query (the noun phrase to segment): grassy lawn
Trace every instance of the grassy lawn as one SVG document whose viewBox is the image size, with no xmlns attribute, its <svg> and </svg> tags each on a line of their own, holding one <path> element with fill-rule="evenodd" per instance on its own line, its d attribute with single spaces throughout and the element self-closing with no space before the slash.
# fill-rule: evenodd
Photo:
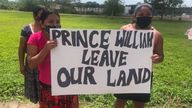
<svg viewBox="0 0 192 108">
<path fill-rule="evenodd" d="M 185 32 L 192 24 L 191 22 L 165 21 L 154 21 L 153 24 L 162 34 L 164 38 L 164 46 L 165 58 L 163 63 L 154 66 L 154 73 L 152 93 L 151 101 L 147 105 L 148 107 L 173 108 L 190 108 L 192 105 L 192 48 L 192 41 L 188 40 L 184 34 Z M 0 101 L 9 101 L 14 100 L 19 101 L 23 101 L 27 100 L 23 97 L 24 90 L 23 92 L 23 77 L 19 72 L 17 51 L 20 33 L 22 27 L 32 21 L 32 14 L 23 12 L 0 11 Z M 130 19 L 122 18 L 110 18 L 91 16 L 83 16 L 65 15 L 61 15 L 61 19 L 62 27 L 67 28 L 82 28 L 93 29 L 117 29 L 121 27 L 121 26 L 130 22 Z M 113 95 L 108 94 L 106 95 L 86 95 L 80 96 L 80 103 L 82 108 L 104 108 L 104 107 L 108 108 L 112 107 L 114 99 Z M 132 106 L 128 103 L 128 107 Z"/>
</svg>

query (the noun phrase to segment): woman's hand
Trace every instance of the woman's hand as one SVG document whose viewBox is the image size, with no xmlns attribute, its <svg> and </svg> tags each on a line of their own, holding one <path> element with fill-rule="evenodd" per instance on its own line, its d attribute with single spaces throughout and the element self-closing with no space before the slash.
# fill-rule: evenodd
<svg viewBox="0 0 192 108">
<path fill-rule="evenodd" d="M 49 51 L 57 46 L 57 41 L 55 40 L 48 40 L 45 46 L 45 48 L 48 52 Z"/>
<path fill-rule="evenodd" d="M 30 69 L 35 69 L 38 65 L 39 64 L 43 61 L 51 49 L 55 48 L 57 45 L 57 41 L 55 40 L 48 40 L 45 45 L 43 49 L 39 52 L 38 51 L 38 47 L 33 45 L 29 45 L 27 46 L 28 50 L 28 62 Z"/>
</svg>

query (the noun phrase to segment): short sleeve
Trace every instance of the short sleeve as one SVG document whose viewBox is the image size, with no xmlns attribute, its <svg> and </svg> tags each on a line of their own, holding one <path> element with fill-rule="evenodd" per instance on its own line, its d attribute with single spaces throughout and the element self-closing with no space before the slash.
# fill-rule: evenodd
<svg viewBox="0 0 192 108">
<path fill-rule="evenodd" d="M 25 30 L 23 29 L 22 28 L 20 36 L 22 36 L 26 38 L 27 36 L 27 34 Z"/>
<path fill-rule="evenodd" d="M 32 33 L 31 30 L 30 26 L 28 25 L 24 27 L 21 31 L 20 37 L 21 36 L 22 36 L 26 38 L 27 41 L 28 39 Z"/>
</svg>

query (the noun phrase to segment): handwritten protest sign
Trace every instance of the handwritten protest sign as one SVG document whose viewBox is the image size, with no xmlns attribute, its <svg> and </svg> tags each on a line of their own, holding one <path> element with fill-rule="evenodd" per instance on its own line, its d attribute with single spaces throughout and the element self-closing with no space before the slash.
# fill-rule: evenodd
<svg viewBox="0 0 192 108">
<path fill-rule="evenodd" d="M 50 35 L 51 33 L 51 39 L 56 39 L 59 45 L 51 51 L 51 63 L 52 95 L 61 95 L 84 94 L 93 94 L 116 93 L 150 93 L 151 80 L 152 72 L 152 63 L 151 58 L 153 51 L 153 45 L 154 35 L 153 31 L 149 30 L 132 30 L 128 31 L 122 30 L 86 30 L 68 29 L 70 30 L 62 29 L 52 29 Z"/>
</svg>

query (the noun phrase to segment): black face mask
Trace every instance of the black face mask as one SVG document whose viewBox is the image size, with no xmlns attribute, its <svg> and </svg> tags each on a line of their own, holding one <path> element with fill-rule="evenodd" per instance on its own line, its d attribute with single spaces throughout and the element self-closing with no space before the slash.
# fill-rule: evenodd
<svg viewBox="0 0 192 108">
<path fill-rule="evenodd" d="M 50 33 L 50 29 L 53 28 L 61 28 L 61 25 L 47 26 L 49 25 L 45 26 L 45 30 L 49 35 Z"/>
<path fill-rule="evenodd" d="M 136 25 L 140 27 L 142 29 L 146 28 L 151 24 L 152 18 L 153 17 L 137 17 L 136 20 Z"/>
</svg>

